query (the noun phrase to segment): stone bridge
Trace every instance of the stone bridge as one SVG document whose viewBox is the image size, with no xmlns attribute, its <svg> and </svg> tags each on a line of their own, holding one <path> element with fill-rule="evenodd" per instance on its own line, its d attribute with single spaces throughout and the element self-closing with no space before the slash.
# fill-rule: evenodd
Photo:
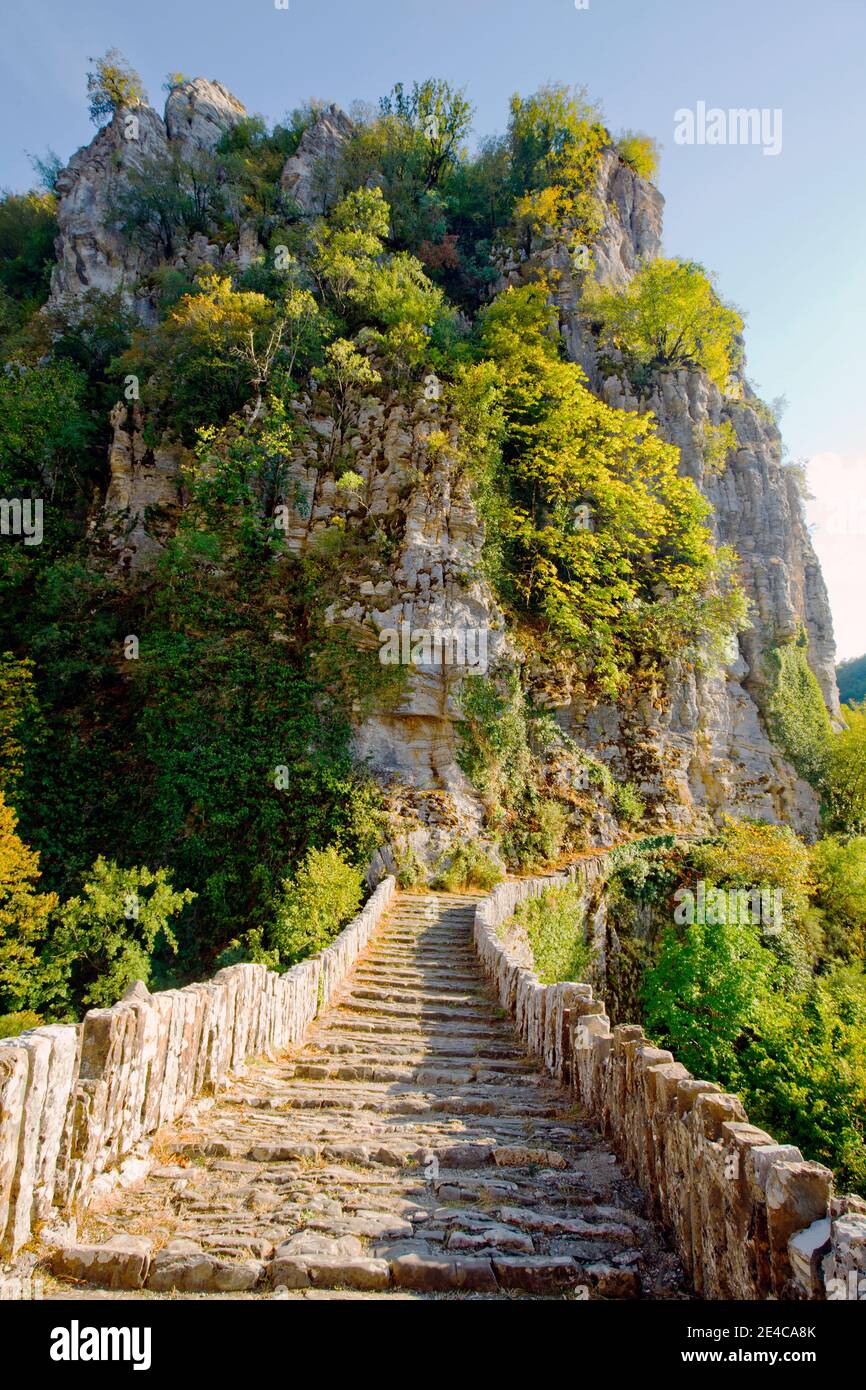
<svg viewBox="0 0 866 1390">
<path fill-rule="evenodd" d="M 80 1025 L 43 1027 L 0 1043 L 0 1240 L 11 1269 L 43 1271 L 48 1295 L 151 1294 L 222 1297 L 492 1297 L 806 1299 L 849 1296 L 866 1272 L 866 1204 L 858 1197 L 833 1197 L 830 1171 L 748 1123 L 739 1100 L 689 1073 L 633 1026 L 610 1027 L 603 1005 L 583 983 L 544 986 L 506 950 L 497 930 L 522 898 L 571 879 L 595 903 L 602 860 L 589 858 L 554 876 L 505 882 L 487 896 L 399 893 L 389 878 L 329 948 L 280 976 L 254 964 L 230 967 L 208 983 L 151 995 L 140 984 L 112 1009 L 92 1010 Z"/>
</svg>

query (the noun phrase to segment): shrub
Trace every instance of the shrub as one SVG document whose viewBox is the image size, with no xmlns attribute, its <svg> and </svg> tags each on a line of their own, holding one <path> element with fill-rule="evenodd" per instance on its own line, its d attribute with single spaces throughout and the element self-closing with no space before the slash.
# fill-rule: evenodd
<svg viewBox="0 0 866 1390">
<path fill-rule="evenodd" d="M 830 836 L 819 839 L 812 851 L 812 867 L 815 884 L 815 899 L 824 930 L 826 954 L 846 960 L 864 962 L 864 948 L 866 944 L 866 835 L 846 839 Z"/>
<path fill-rule="evenodd" d="M 723 471 L 729 454 L 739 446 L 733 425 L 729 420 L 725 420 L 719 426 L 714 426 L 707 422 L 697 431 L 697 442 L 701 452 L 705 471 L 709 474 L 716 475 Z"/>
<path fill-rule="evenodd" d="M 614 808 L 617 818 L 629 825 L 639 823 L 645 812 L 645 804 L 634 784 L 630 782 L 616 784 L 614 791 Z"/>
<path fill-rule="evenodd" d="M 808 663 L 808 638 L 802 628 L 795 640 L 771 647 L 767 657 L 767 668 L 771 683 L 766 705 L 767 720 L 771 736 L 800 775 L 818 789 L 822 786 L 827 772 L 833 733 L 829 715 L 817 679 Z"/>
<path fill-rule="evenodd" d="M 28 848 L 17 835 L 17 816 L 0 791 L 0 1007 L 17 1012 L 39 999 L 40 953 L 43 949 L 50 916 L 58 905 L 56 895 L 38 892 L 39 855 Z"/>
<path fill-rule="evenodd" d="M 294 875 L 283 881 L 283 891 L 269 935 L 269 943 L 278 952 L 281 965 L 289 965 L 325 948 L 357 911 L 363 897 L 364 878 L 363 870 L 351 864 L 334 845 L 324 849 L 310 848 Z"/>
<path fill-rule="evenodd" d="M 65 902 L 58 913 L 58 922 L 52 933 L 47 954 L 45 990 L 55 1010 L 70 1007 L 77 1011 L 82 1005 L 109 1007 L 117 1001 L 129 986 L 139 980 L 151 983 L 155 950 L 160 943 L 173 952 L 178 948 L 171 921 L 196 895 L 189 890 L 175 891 L 165 868 L 152 871 L 145 867 L 125 869 L 99 856 L 86 879 L 81 894 Z"/>
<path fill-rule="evenodd" d="M 844 710 L 845 726 L 831 741 L 826 771 L 826 786 L 825 791 L 827 824 L 830 828 L 844 832 L 861 834 L 866 832 L 866 700 L 857 705 L 852 705 Z"/>
<path fill-rule="evenodd" d="M 56 200 L 50 193 L 33 191 L 25 194 L 3 193 L 0 197 L 0 284 L 16 302 L 23 303 L 25 311 L 31 311 L 47 298 L 54 255 L 54 240 L 57 233 Z"/>
<path fill-rule="evenodd" d="M 544 867 L 559 859 L 567 828 L 567 812 L 562 804 L 551 799 L 529 796 L 517 811 L 510 829 L 502 835 L 501 850 L 508 865 L 525 873 Z"/>
<path fill-rule="evenodd" d="M 743 320 L 735 309 L 723 305 L 705 271 L 697 263 L 659 257 L 646 263 L 625 288 L 605 291 L 589 284 L 585 293 L 587 310 L 600 325 L 601 335 L 636 365 L 651 368 L 689 367 L 703 370 L 722 391 L 740 355 L 738 339 L 743 330 Z"/>
<path fill-rule="evenodd" d="M 34 1012 L 25 1010 L 0 1016 L 0 1038 L 6 1038 L 15 1037 L 25 1031 L 39 1026 L 42 1022 L 41 1016 Z"/>
<path fill-rule="evenodd" d="M 547 984 L 585 979 L 590 962 L 590 949 L 584 938 L 584 912 L 582 895 L 574 885 L 545 890 L 537 897 L 525 899 L 516 910 L 513 921 L 525 932 L 532 952 L 535 970 L 541 982 Z"/>
<path fill-rule="evenodd" d="M 680 649 L 691 661 L 705 663 L 719 636 L 744 625 L 745 605 L 729 551 L 715 551 L 707 522 L 711 509 L 691 480 L 679 475 L 679 451 L 661 440 L 648 417 L 609 408 L 587 389 L 581 368 L 561 359 L 557 317 L 544 284 L 535 283 L 502 293 L 480 316 L 481 352 L 497 365 L 504 425 L 501 458 L 492 468 L 509 504 L 500 515 L 503 596 L 565 654 L 580 654 L 589 683 L 613 697 L 638 665 L 647 680 Z M 579 505 L 589 525 L 578 520 Z"/>
<path fill-rule="evenodd" d="M 711 885 L 724 887 L 781 889 L 784 918 L 792 927 L 801 926 L 806 916 L 811 885 L 809 850 L 789 827 L 773 825 L 760 821 L 726 817 L 718 838 L 695 845 L 689 857 L 692 869 L 697 877 L 703 877 Z"/>
<path fill-rule="evenodd" d="M 502 870 L 477 842 L 469 841 L 457 845 L 449 854 L 443 855 L 436 867 L 436 871 L 431 886 L 441 891 L 456 892 L 466 888 L 477 887 L 485 891 L 492 889 L 503 877 Z"/>
<path fill-rule="evenodd" d="M 416 854 L 408 839 L 404 844 L 395 846 L 393 850 L 395 867 L 394 871 L 398 886 L 404 890 L 410 889 L 426 883 L 427 876 L 424 866 Z"/>
<path fill-rule="evenodd" d="M 653 180 L 657 174 L 660 156 L 658 146 L 653 138 L 645 134 L 629 130 L 622 133 L 616 143 L 617 152 L 624 163 L 628 164 L 641 178 Z"/>
<path fill-rule="evenodd" d="M 696 1075 L 709 1075 L 726 1085 L 741 1086 L 744 1079 L 739 1059 L 741 1038 L 752 1023 L 757 1001 L 767 990 L 773 957 L 762 948 L 757 926 L 697 921 L 682 928 L 668 927 L 664 933 L 658 958 L 646 975 L 641 991 L 648 1034 L 658 1043 L 671 1049 L 678 1060 Z"/>
</svg>

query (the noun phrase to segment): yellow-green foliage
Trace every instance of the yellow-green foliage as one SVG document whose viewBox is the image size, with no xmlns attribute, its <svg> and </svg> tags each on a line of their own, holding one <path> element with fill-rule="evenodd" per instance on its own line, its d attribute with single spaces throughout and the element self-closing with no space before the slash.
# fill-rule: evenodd
<svg viewBox="0 0 866 1390">
<path fill-rule="evenodd" d="M 547 85 L 528 98 L 512 97 L 508 137 L 513 179 L 523 191 L 514 208 L 516 226 L 532 233 L 548 229 L 571 232 L 575 240 L 589 240 L 600 226 L 603 210 L 593 190 L 601 152 L 609 141 L 596 109 L 587 100 L 583 91 L 573 93 L 564 85 Z"/>
<path fill-rule="evenodd" d="M 678 473 L 679 452 L 656 435 L 652 416 L 610 409 L 587 389 L 581 368 L 560 358 L 555 312 L 541 283 L 505 291 L 481 314 L 481 352 L 499 368 L 498 400 L 505 424 L 500 481 L 511 503 L 498 518 L 510 593 L 519 607 L 536 618 L 551 640 L 583 656 L 592 679 L 604 692 L 615 695 L 634 666 L 665 662 L 678 650 L 688 649 L 697 660 L 708 631 L 726 631 L 743 624 L 743 597 L 730 575 L 730 554 L 715 552 L 707 522 L 711 509 L 692 482 Z M 581 504 L 587 524 L 578 524 L 576 505 Z"/>
<path fill-rule="evenodd" d="M 830 836 L 819 839 L 812 852 L 812 872 L 815 884 L 815 900 L 824 933 L 824 953 L 849 961 L 859 961 L 861 968 L 866 961 L 866 836 L 860 835 L 849 838 Z"/>
<path fill-rule="evenodd" d="M 826 798 L 828 819 L 832 828 L 860 833 L 866 832 L 866 701 L 845 708 L 845 727 L 832 739 L 826 776 Z"/>
<path fill-rule="evenodd" d="M 26 1007 L 38 994 L 38 952 L 46 934 L 50 915 L 57 907 L 57 895 L 38 892 L 39 855 L 28 848 L 17 834 L 18 817 L 0 792 L 0 1008 L 16 1011 Z"/>
<path fill-rule="evenodd" d="M 622 133 L 616 142 L 616 149 L 621 159 L 627 164 L 641 177 L 648 180 L 654 179 L 658 170 L 659 160 L 659 150 L 656 142 L 649 136 L 640 132 L 628 130 Z"/>
<path fill-rule="evenodd" d="M 334 845 L 323 850 L 311 848 L 293 876 L 285 880 L 270 935 L 271 944 L 279 953 L 281 963 L 289 964 L 325 947 L 357 911 L 363 896 L 363 870 L 349 862 Z"/>
<path fill-rule="evenodd" d="M 457 845 L 454 849 L 444 856 L 437 866 L 432 886 L 442 891 L 453 892 L 474 887 L 488 891 L 503 878 L 501 869 L 481 845 L 474 841 L 467 841 Z"/>
<path fill-rule="evenodd" d="M 646 368 L 689 367 L 702 369 L 722 391 L 740 354 L 737 340 L 744 327 L 738 311 L 721 303 L 706 272 L 697 263 L 661 257 L 647 262 L 624 289 L 604 290 L 592 283 L 585 292 L 586 309 L 600 325 L 602 340 L 621 350 L 627 359 Z"/>
<path fill-rule="evenodd" d="M 514 920 L 525 933 L 532 951 L 535 970 L 541 982 L 547 984 L 585 979 L 590 960 L 590 950 L 584 939 L 584 909 L 581 894 L 573 885 L 546 890 L 539 897 L 525 899 L 515 911 Z"/>
<path fill-rule="evenodd" d="M 715 886 L 778 889 L 782 892 L 783 913 L 786 923 L 794 926 L 803 922 L 806 913 L 810 887 L 810 851 L 789 827 L 725 817 L 719 836 L 713 841 L 696 845 L 690 857 L 696 874 Z"/>
<path fill-rule="evenodd" d="M 42 1021 L 41 1016 L 33 1011 L 25 1010 L 0 1016 L 0 1038 L 15 1037 L 25 1031 L 39 1026 Z"/>
<path fill-rule="evenodd" d="M 717 475 L 723 471 L 728 457 L 738 446 L 737 437 L 733 425 L 728 419 L 715 426 L 707 422 L 696 431 L 698 446 L 701 450 L 705 472 Z"/>
</svg>

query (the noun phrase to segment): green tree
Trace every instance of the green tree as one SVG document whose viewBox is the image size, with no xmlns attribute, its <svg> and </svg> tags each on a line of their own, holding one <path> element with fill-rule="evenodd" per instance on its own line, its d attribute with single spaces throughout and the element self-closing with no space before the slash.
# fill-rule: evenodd
<svg viewBox="0 0 866 1390">
<path fill-rule="evenodd" d="M 816 903 L 824 929 L 826 954 L 848 961 L 858 961 L 863 965 L 866 954 L 866 836 L 860 835 L 849 839 L 837 836 L 822 837 L 814 846 L 812 856 Z"/>
<path fill-rule="evenodd" d="M 334 845 L 324 849 L 311 848 L 294 874 L 284 881 L 282 894 L 277 904 L 274 921 L 270 933 L 270 943 L 278 951 L 281 964 L 289 965 L 326 947 L 343 926 L 355 915 L 363 896 L 363 870 L 351 864 Z"/>
<path fill-rule="evenodd" d="M 480 349 L 499 369 L 500 400 L 505 426 L 499 485 L 507 490 L 511 503 L 501 520 L 508 590 L 513 601 L 543 625 L 551 639 L 581 655 L 594 683 L 612 695 L 622 684 L 626 672 L 643 661 L 647 670 L 679 650 L 695 663 L 745 621 L 745 602 L 733 576 L 733 556 L 715 550 L 706 524 L 710 509 L 691 481 L 678 473 L 678 451 L 662 441 L 653 428 L 653 418 L 608 408 L 587 389 L 581 369 L 561 359 L 556 317 L 544 284 L 536 283 L 501 294 L 480 317 Z"/>
<path fill-rule="evenodd" d="M 113 47 L 100 58 L 87 59 L 94 65 L 87 75 L 87 91 L 89 99 L 89 114 L 92 121 L 98 125 L 112 118 L 120 108 L 132 108 L 146 103 L 147 97 L 141 78 L 117 49 Z"/>
<path fill-rule="evenodd" d="M 158 252 L 166 259 L 171 259 L 176 252 L 179 233 L 208 232 L 212 222 L 223 214 L 224 204 L 220 163 L 209 150 L 197 149 L 190 155 L 173 148 L 168 155 L 148 156 L 129 171 L 118 189 L 115 202 L 117 224 L 129 240 Z"/>
<path fill-rule="evenodd" d="M 651 1037 L 672 1050 L 677 1059 L 697 1076 L 709 1076 L 737 1089 L 744 1083 L 738 1044 L 750 1026 L 769 986 L 773 958 L 761 945 L 757 926 L 722 923 L 714 924 L 695 922 L 682 928 L 666 928 L 656 962 L 646 974 L 642 990 L 646 1026 Z"/>
<path fill-rule="evenodd" d="M 173 888 L 167 870 L 142 867 L 124 869 L 100 856 L 95 862 L 83 885 L 82 893 L 63 903 L 51 938 L 48 959 L 49 987 L 53 993 L 52 1007 L 111 1006 L 136 980 L 151 983 L 154 952 L 158 944 L 178 949 L 171 921 L 196 895 L 188 890 L 178 891 Z"/>
<path fill-rule="evenodd" d="M 586 309 L 600 325 L 602 340 L 621 350 L 631 362 L 649 369 L 683 367 L 702 369 L 722 391 L 740 355 L 738 339 L 744 328 L 739 312 L 721 302 L 703 268 L 693 262 L 659 257 L 646 263 L 624 289 L 604 290 L 592 283 L 585 292 Z"/>
<path fill-rule="evenodd" d="M 156 443 L 162 429 L 169 425 L 185 443 L 192 443 L 199 426 L 224 423 L 244 405 L 261 382 L 260 363 L 279 320 L 279 307 L 259 292 L 235 290 L 230 278 L 207 272 L 200 278 L 197 293 L 184 295 L 154 331 L 140 330 L 134 337 L 130 348 L 113 364 L 119 378 L 129 372 L 140 376 L 151 436 Z"/>
<path fill-rule="evenodd" d="M 24 844 L 17 833 L 18 818 L 0 790 L 0 1014 L 31 1008 L 39 997 L 40 961 L 50 917 L 57 905 L 57 895 L 38 892 L 39 855 Z"/>
<path fill-rule="evenodd" d="M 22 308 L 22 318 L 43 303 L 48 296 L 51 269 L 54 262 L 54 241 L 57 234 L 56 197 L 49 191 L 33 191 L 23 194 L 5 193 L 0 196 L 0 285 Z"/>
</svg>

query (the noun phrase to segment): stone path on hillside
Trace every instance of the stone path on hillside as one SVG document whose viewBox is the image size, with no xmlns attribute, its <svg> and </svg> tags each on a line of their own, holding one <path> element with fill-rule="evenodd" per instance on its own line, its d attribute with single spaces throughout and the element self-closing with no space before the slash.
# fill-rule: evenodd
<svg viewBox="0 0 866 1390">
<path fill-rule="evenodd" d="M 122 1193 L 88 1218 L 78 1244 L 55 1257 L 46 1295 L 61 1297 L 109 1286 L 127 1298 L 144 1285 L 149 1295 L 320 1298 L 346 1296 L 384 1298 L 428 1296 L 617 1298 L 686 1296 L 679 1264 L 656 1228 L 642 1217 L 641 1191 L 624 1175 L 611 1148 L 580 1117 L 571 1098 L 527 1057 L 482 978 L 471 941 L 475 898 L 463 894 L 400 895 L 333 1006 L 319 1019 L 305 1045 L 279 1060 L 255 1062 L 216 1099 L 199 1102 L 195 1114 L 157 1137 L 158 1164 L 140 1187 Z"/>
</svg>

